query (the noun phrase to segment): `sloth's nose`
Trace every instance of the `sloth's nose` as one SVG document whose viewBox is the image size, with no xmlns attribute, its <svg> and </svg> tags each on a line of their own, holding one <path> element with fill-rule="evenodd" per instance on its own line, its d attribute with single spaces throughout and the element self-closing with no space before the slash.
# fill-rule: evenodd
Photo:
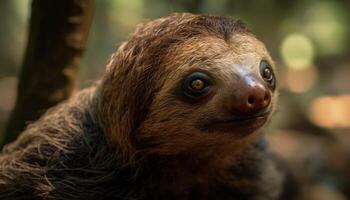
<svg viewBox="0 0 350 200">
<path fill-rule="evenodd" d="M 271 96 L 270 92 L 267 87 L 263 84 L 262 80 L 259 79 L 251 75 L 246 75 L 236 83 L 235 88 L 232 95 L 227 99 L 227 103 L 226 105 L 228 110 L 233 114 L 255 115 L 266 110 L 269 106 L 271 102 Z"/>
</svg>

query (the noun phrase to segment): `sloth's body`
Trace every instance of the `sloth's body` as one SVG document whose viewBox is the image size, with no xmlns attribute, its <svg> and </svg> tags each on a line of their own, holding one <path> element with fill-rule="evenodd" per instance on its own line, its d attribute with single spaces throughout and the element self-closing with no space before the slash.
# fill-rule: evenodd
<svg viewBox="0 0 350 200">
<path fill-rule="evenodd" d="M 259 132 L 261 128 L 269 119 L 276 103 L 275 82 L 271 65 L 272 61 L 265 47 L 237 20 L 226 17 L 202 16 L 187 14 L 177 14 L 168 17 L 149 22 L 139 27 L 129 41 L 123 44 L 112 58 L 105 75 L 100 83 L 82 91 L 66 102 L 50 110 L 39 120 L 28 127 L 17 141 L 8 146 L 0 157 L 0 199 L 7 199 L 205 199 L 273 200 L 291 197 L 288 192 L 289 178 L 268 150 Z"/>
<path fill-rule="evenodd" d="M 174 156 L 165 160 L 154 160 L 144 161 L 143 167 L 136 172 L 132 168 L 120 166 L 101 131 L 95 124 L 90 112 L 91 106 L 89 102 L 90 93 L 94 91 L 89 89 L 82 92 L 68 102 L 51 110 L 37 122 L 33 124 L 24 132 L 22 137 L 6 149 L 6 155 L 1 156 L 0 193 L 0 199 L 42 199 L 80 199 L 84 200 L 111 199 L 236 199 L 242 200 L 247 199 L 284 199 L 286 198 L 275 198 L 280 195 L 285 184 L 283 184 L 285 177 L 272 160 L 264 145 L 258 143 L 253 145 L 234 163 L 229 163 L 222 169 L 212 168 L 210 160 L 203 163 L 198 163 L 194 160 Z"/>
</svg>

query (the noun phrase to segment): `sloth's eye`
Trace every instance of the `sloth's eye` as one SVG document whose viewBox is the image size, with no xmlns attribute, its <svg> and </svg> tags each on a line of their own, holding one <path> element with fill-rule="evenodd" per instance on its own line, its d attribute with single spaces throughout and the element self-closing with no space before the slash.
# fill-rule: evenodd
<svg viewBox="0 0 350 200">
<path fill-rule="evenodd" d="M 200 91 L 201 90 L 205 87 L 205 83 L 201 80 L 199 79 L 195 79 L 197 80 L 193 80 L 191 83 L 191 88 L 196 91 Z"/>
<path fill-rule="evenodd" d="M 276 85 L 276 82 L 274 73 L 272 68 L 268 62 L 264 60 L 260 62 L 260 73 L 263 79 L 268 83 L 270 88 L 275 89 Z"/>
<path fill-rule="evenodd" d="M 270 68 L 265 68 L 262 73 L 264 78 L 265 79 L 270 81 L 273 77 L 272 72 Z"/>
<path fill-rule="evenodd" d="M 193 98 L 197 98 L 202 96 L 206 94 L 209 91 L 210 87 L 210 78 L 205 74 L 201 72 L 194 72 L 186 77 L 183 82 L 182 86 L 182 90 L 185 92 L 186 96 Z"/>
</svg>

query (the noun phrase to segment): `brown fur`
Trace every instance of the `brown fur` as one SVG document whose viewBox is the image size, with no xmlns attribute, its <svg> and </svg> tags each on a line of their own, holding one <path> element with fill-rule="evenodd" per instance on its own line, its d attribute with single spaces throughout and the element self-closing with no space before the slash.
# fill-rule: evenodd
<svg viewBox="0 0 350 200">
<path fill-rule="evenodd" d="M 258 131 L 246 137 L 240 138 L 233 136 L 239 133 L 216 133 L 213 129 L 203 135 L 203 130 L 208 130 L 203 125 L 219 117 L 226 117 L 220 106 L 222 98 L 229 95 L 226 91 L 228 83 L 232 83 L 237 74 L 251 73 L 260 74 L 257 65 L 263 58 L 273 63 L 263 44 L 255 38 L 240 21 L 229 17 L 183 14 L 176 14 L 141 24 L 128 41 L 122 44 L 118 50 L 111 58 L 101 82 L 94 86 L 81 92 L 69 101 L 52 109 L 37 122 L 30 125 L 17 141 L 6 148 L 0 159 L 0 198 L 5 199 L 25 199 L 25 197 L 52 199 L 278 199 L 282 192 L 282 186 L 285 176 L 266 150 Z M 175 94 L 176 86 L 184 75 L 199 68 L 217 74 L 219 84 L 223 89 L 218 87 L 213 98 L 200 104 L 190 104 L 183 101 Z M 276 93 L 274 93 L 272 107 L 276 102 Z"/>
</svg>

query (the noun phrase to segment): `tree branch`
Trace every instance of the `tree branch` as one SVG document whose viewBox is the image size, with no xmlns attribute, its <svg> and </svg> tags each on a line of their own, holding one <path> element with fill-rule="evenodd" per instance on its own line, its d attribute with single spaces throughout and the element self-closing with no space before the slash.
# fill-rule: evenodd
<svg viewBox="0 0 350 200">
<path fill-rule="evenodd" d="M 29 35 L 26 52 L 21 73 L 19 77 L 18 94 L 15 107 L 10 117 L 5 133 L 4 144 L 14 140 L 25 127 L 28 122 L 35 120 L 49 108 L 66 99 L 70 96 L 77 84 L 78 71 L 82 54 L 86 46 L 87 38 L 92 18 L 93 0 L 33 0 L 32 5 L 32 11 L 30 20 Z"/>
</svg>

